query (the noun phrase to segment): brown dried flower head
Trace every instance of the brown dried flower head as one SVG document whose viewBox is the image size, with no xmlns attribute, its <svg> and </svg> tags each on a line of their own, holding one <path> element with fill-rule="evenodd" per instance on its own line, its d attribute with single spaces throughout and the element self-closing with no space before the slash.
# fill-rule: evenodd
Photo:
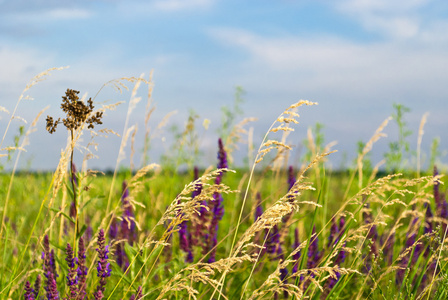
<svg viewBox="0 0 448 300">
<path fill-rule="evenodd" d="M 84 122 L 88 124 L 88 128 L 94 128 L 94 124 L 102 124 L 101 119 L 104 112 L 97 112 L 93 115 L 89 115 L 93 112 L 94 107 L 91 98 L 87 101 L 87 105 L 82 101 L 78 98 L 79 91 L 68 89 L 65 93 L 66 95 L 62 97 L 62 101 L 61 108 L 66 114 L 66 118 L 62 120 L 62 122 L 68 130 L 77 130 Z M 47 121 L 46 127 L 47 131 L 51 134 L 56 131 L 56 127 L 61 122 L 61 119 L 54 120 L 51 116 L 47 116 L 46 123 Z"/>
</svg>

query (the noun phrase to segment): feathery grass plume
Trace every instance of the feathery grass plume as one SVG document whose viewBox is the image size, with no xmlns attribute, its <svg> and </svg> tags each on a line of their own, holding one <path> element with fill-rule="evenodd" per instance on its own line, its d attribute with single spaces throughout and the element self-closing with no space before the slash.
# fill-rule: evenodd
<svg viewBox="0 0 448 300">
<path fill-rule="evenodd" d="M 201 263 L 199 262 L 188 266 L 181 270 L 176 274 L 165 284 L 164 284 L 162 289 L 159 293 L 157 300 L 162 299 L 168 294 L 173 293 L 177 295 L 182 291 L 186 292 L 188 296 L 194 299 L 199 299 L 195 296 L 199 295 L 199 291 L 193 287 L 193 283 L 200 283 L 210 285 L 213 289 L 217 290 L 224 299 L 228 299 L 225 295 L 219 292 L 219 287 L 222 285 L 214 278 L 217 273 L 229 272 L 238 264 L 245 262 L 255 262 L 254 258 L 247 254 L 242 254 L 242 255 L 220 259 L 214 262 L 208 263 Z"/>
<path fill-rule="evenodd" d="M 100 279 L 100 280 L 97 286 L 97 290 L 94 295 L 96 299 L 102 299 L 105 289 L 107 281 L 107 277 L 109 277 L 111 273 L 111 269 L 110 264 L 108 261 L 109 246 L 105 244 L 105 239 L 104 230 L 101 228 L 98 234 L 97 243 L 98 247 L 96 250 L 98 253 L 98 258 L 97 275 Z"/>
<path fill-rule="evenodd" d="M 247 140 L 243 138 L 243 135 L 248 135 L 249 137 L 250 132 L 244 128 L 244 126 L 251 122 L 257 121 L 259 119 L 251 117 L 253 118 L 245 118 L 240 122 L 233 126 L 233 127 L 229 134 L 225 140 L 225 142 L 227 153 L 228 160 L 232 163 L 233 163 L 233 157 L 232 155 L 234 151 L 238 149 L 238 142 Z"/>
<path fill-rule="evenodd" d="M 195 181 L 188 183 L 167 208 L 162 216 L 144 241 L 141 247 L 148 247 L 154 243 L 155 246 L 144 260 L 143 265 L 136 274 L 138 275 L 142 271 L 152 254 L 157 249 L 170 245 L 167 242 L 173 233 L 177 231 L 179 226 L 183 221 L 192 219 L 199 213 L 204 201 L 208 202 L 212 200 L 215 193 L 224 194 L 235 192 L 227 186 L 223 184 L 210 184 L 209 181 L 214 180 L 224 172 L 236 172 L 228 169 L 219 169 L 206 173 Z M 159 240 L 152 240 L 155 228 L 165 224 L 170 224 L 165 228 L 167 228 Z M 201 193 L 193 198 L 191 196 L 192 192 L 197 189 L 198 185 L 202 186 Z M 206 209 L 209 209 L 207 205 Z M 134 259 L 131 264 L 135 261 Z M 144 281 L 146 280 L 144 276 Z"/>
<path fill-rule="evenodd" d="M 86 296 L 86 283 L 88 271 L 88 267 L 86 265 L 86 250 L 83 237 L 81 236 L 78 243 L 78 258 L 76 262 L 78 266 L 77 270 L 78 284 L 78 295 L 77 300 L 84 300 Z"/>
<path fill-rule="evenodd" d="M 74 257 L 74 253 L 72 248 L 68 242 L 67 244 L 66 253 L 66 257 L 65 259 L 67 263 L 68 267 L 67 281 L 67 285 L 69 288 L 69 294 L 67 299 L 72 300 L 76 300 L 79 291 L 78 290 L 78 279 L 79 281 L 76 265 L 77 259 L 78 258 Z"/>
<path fill-rule="evenodd" d="M 393 117 L 388 117 L 388 118 L 384 120 L 381 124 L 376 130 L 374 134 L 366 144 L 362 150 L 362 152 L 358 155 L 357 162 L 358 171 L 359 183 L 358 187 L 361 189 L 362 188 L 363 178 L 363 171 L 362 173 L 364 157 L 372 150 L 373 146 L 373 144 L 377 141 L 382 137 L 386 137 L 387 136 L 383 131 L 384 129 L 392 118 Z"/>
</svg>

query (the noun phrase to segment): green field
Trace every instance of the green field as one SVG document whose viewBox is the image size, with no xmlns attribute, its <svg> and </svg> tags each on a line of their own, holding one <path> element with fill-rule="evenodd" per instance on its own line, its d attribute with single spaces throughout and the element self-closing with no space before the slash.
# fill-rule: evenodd
<svg viewBox="0 0 448 300">
<path fill-rule="evenodd" d="M 222 129 L 223 136 L 216 144 L 217 166 L 194 171 L 193 167 L 199 163 L 178 149 L 160 165 L 154 164 L 107 174 L 85 170 L 75 172 L 71 167 L 72 151 L 81 131 L 91 124 L 98 128 L 101 118 L 92 105 L 81 106 L 73 93 L 66 93 L 67 122 L 56 127 L 53 119 L 47 121 L 47 131 L 68 129 L 72 138 L 53 173 L 19 172 L 15 169 L 0 175 L 1 214 L 0 245 L 0 294 L 2 299 L 311 299 L 444 299 L 448 298 L 447 253 L 446 241 L 448 218 L 448 204 L 445 197 L 442 172 L 436 172 L 437 157 L 431 155 L 431 163 L 422 170 L 419 149 L 413 154 L 407 147 L 403 106 L 396 105 L 392 120 L 387 119 L 373 136 L 361 143 L 357 159 L 345 170 L 336 171 L 327 168 L 326 160 L 331 158 L 331 148 L 325 146 L 318 126 L 311 130 L 305 143 L 306 152 L 298 165 L 287 164 L 291 149 L 287 138 L 298 120 L 297 107 L 314 103 L 301 101 L 289 107 L 275 120 L 251 161 L 249 169 L 233 168 L 231 157 L 241 125 L 235 124 L 230 110 L 224 112 L 229 121 Z M 369 155 L 373 145 L 382 135 L 382 130 L 389 121 L 400 126 L 400 137 L 385 155 L 385 168 L 379 169 L 372 164 Z M 195 132 L 188 122 L 185 131 L 179 135 L 177 143 L 182 146 Z M 16 145 L 12 157 L 21 151 Z M 179 172 L 180 162 L 186 171 Z M 411 156 L 419 163 L 413 166 Z"/>
</svg>

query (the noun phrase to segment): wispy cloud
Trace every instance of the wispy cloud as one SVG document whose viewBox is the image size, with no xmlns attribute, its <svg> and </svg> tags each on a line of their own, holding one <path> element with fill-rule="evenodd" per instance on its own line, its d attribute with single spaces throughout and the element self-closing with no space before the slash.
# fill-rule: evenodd
<svg viewBox="0 0 448 300">
<path fill-rule="evenodd" d="M 208 7 L 212 5 L 214 1 L 212 0 L 156 0 L 158 1 L 154 1 L 153 5 L 155 9 L 159 10 L 168 11 L 176 11 L 188 9 Z"/>
<path fill-rule="evenodd" d="M 343 1 L 335 1 L 332 3 L 337 10 L 359 21 L 362 26 L 369 31 L 378 32 L 386 36 L 393 38 L 411 38 L 417 36 L 422 29 L 423 24 L 425 20 L 424 16 L 421 12 L 421 10 L 431 4 L 431 0 L 399 0 L 395 1 L 383 0 L 345 0 Z"/>
</svg>

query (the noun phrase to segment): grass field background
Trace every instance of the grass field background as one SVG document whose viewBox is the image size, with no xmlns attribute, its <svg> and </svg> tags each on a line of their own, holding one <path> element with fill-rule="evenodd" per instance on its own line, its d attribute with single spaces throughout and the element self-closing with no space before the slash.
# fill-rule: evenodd
<svg viewBox="0 0 448 300">
<path fill-rule="evenodd" d="M 280 299 L 445 299 L 448 293 L 446 241 L 448 214 L 443 175 L 446 171 L 435 139 L 424 163 L 421 144 L 426 118 L 423 112 L 418 134 L 417 149 L 410 149 L 405 105 L 396 104 L 390 115 L 372 135 L 360 143 L 357 158 L 344 169 L 334 170 L 328 167 L 334 145 L 325 144 L 320 125 L 300 129 L 298 110 L 317 109 L 311 101 L 299 101 L 272 116 L 273 123 L 260 145 L 253 145 L 249 120 L 236 110 L 224 110 L 222 128 L 216 138 L 216 165 L 198 169 L 195 165 L 202 165 L 194 117 L 189 117 L 184 128 L 178 131 L 170 151 L 156 164 L 147 159 L 141 167 L 131 161 L 135 152 L 131 114 L 137 100 L 134 91 L 150 82 L 142 78 L 123 78 L 111 83 L 120 88 L 128 84 L 133 92 L 123 132 L 119 134 L 122 140 L 115 170 L 106 174 L 82 167 L 92 152 L 80 152 L 82 134 L 115 134 L 100 122 L 88 129 L 89 118 L 113 107 L 93 107 L 75 129 L 59 122 L 56 128 L 58 133 L 67 130 L 69 139 L 55 172 L 29 172 L 15 168 L 37 121 L 21 129 L 12 145 L 2 145 L 2 154 L 6 160 L 0 183 L 1 201 L 0 258 L 0 294 L 2 299 Z M 398 126 L 399 135 L 379 164 L 372 162 L 370 155 L 387 126 Z M 290 142 L 295 130 L 308 131 L 300 160 L 290 164 L 293 149 Z M 235 165 L 232 158 L 244 142 L 255 149 L 246 156 L 248 168 Z M 42 74 L 32 80 L 25 92 L 42 78 Z M 129 167 L 123 164 L 124 151 L 128 151 Z M 14 119 L 15 110 L 9 113 L 9 123 Z M 145 145 L 152 143 L 148 133 Z"/>
</svg>

